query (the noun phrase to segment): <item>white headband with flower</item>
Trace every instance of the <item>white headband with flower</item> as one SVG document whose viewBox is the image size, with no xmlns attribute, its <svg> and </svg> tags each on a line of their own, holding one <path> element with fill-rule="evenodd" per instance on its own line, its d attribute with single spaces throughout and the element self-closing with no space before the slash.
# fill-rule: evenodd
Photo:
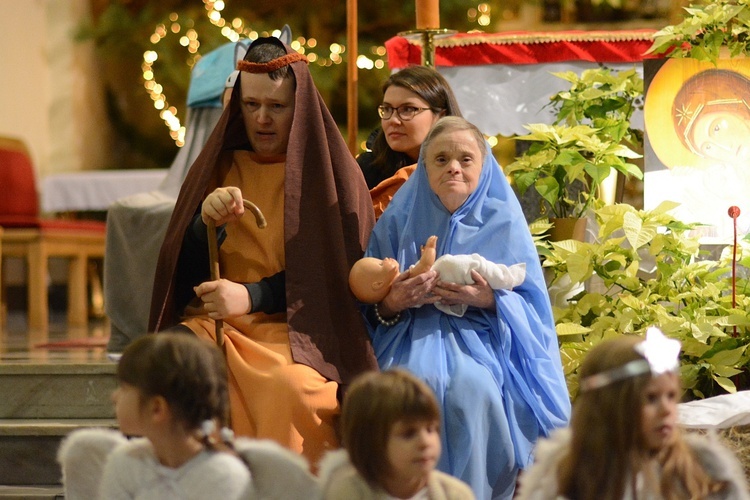
<svg viewBox="0 0 750 500">
<path fill-rule="evenodd" d="M 581 392 L 598 389 L 629 377 L 650 373 L 654 376 L 678 370 L 679 365 L 680 341 L 666 337 L 657 327 L 649 327 L 646 333 L 646 340 L 636 345 L 634 349 L 645 358 L 631 361 L 622 366 L 592 375 L 581 380 L 580 387 Z"/>
</svg>

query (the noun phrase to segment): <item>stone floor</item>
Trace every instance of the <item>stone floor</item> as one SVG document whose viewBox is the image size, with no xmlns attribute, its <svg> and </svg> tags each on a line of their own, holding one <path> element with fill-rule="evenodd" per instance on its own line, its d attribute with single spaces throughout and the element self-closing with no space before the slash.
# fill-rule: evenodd
<svg viewBox="0 0 750 500">
<path fill-rule="evenodd" d="M 0 372 L 30 370 L 36 372 L 54 371 L 82 365 L 82 370 L 97 370 L 96 365 L 112 362 L 107 359 L 105 346 L 109 333 L 108 321 L 103 318 L 92 318 L 86 327 L 71 328 L 66 325 L 65 311 L 52 311 L 49 326 L 46 330 L 29 330 L 24 310 L 10 310 L 6 315 L 6 323 L 0 327 Z M 63 499 L 62 487 L 49 481 L 27 486 L 13 486 L 16 482 L 6 483 L 3 479 L 0 483 L 0 499 Z M 7 438 L 6 434 L 15 432 L 9 428 L 27 420 L 0 420 L 0 438 Z M 7 457 L 0 456 L 0 463 L 8 465 Z M 52 449 L 49 460 L 54 460 L 54 447 L 47 446 Z"/>
<path fill-rule="evenodd" d="M 49 328 L 45 330 L 29 330 L 24 311 L 9 311 L 6 324 L 0 327 L 0 364 L 13 364 L 33 362 L 66 363 L 98 363 L 106 360 L 106 340 L 109 334 L 109 326 L 106 318 L 92 318 L 87 327 L 68 327 L 64 312 L 51 312 Z M 59 343 L 68 341 L 68 345 L 59 345 Z"/>
</svg>

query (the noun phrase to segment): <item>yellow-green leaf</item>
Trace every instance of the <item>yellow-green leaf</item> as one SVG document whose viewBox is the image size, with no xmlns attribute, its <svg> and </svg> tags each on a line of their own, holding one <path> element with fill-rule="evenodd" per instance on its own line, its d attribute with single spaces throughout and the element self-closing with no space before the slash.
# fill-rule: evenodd
<svg viewBox="0 0 750 500">
<path fill-rule="evenodd" d="M 718 375 L 725 377 L 731 377 L 742 373 L 742 370 L 737 369 L 732 367 L 724 366 L 718 366 L 714 368 L 714 372 Z"/>
<path fill-rule="evenodd" d="M 733 366 L 737 364 L 744 353 L 747 346 L 742 346 L 734 349 L 719 351 L 710 358 L 704 360 L 716 366 Z"/>
<path fill-rule="evenodd" d="M 575 323 L 560 323 L 556 325 L 556 331 L 558 336 L 581 335 L 588 333 L 592 330 L 591 329 Z"/>
<path fill-rule="evenodd" d="M 737 390 L 735 385 L 729 378 L 713 375 L 712 374 L 712 378 L 725 390 L 729 393 L 732 394 L 736 393 Z"/>
</svg>

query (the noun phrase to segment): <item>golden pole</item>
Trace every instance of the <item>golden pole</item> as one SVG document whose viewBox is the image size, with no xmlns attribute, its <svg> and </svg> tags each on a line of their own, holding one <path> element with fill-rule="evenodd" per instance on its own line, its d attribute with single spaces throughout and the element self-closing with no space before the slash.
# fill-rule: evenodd
<svg viewBox="0 0 750 500">
<path fill-rule="evenodd" d="M 347 143 L 352 154 L 356 156 L 358 152 L 357 135 L 358 137 L 358 74 L 357 59 L 358 55 L 357 22 L 357 0 L 347 0 L 347 52 L 348 50 L 347 62 Z"/>
<path fill-rule="evenodd" d="M 415 39 L 417 36 L 421 42 L 421 65 L 431 67 L 435 67 L 435 36 L 456 34 L 456 30 L 441 28 L 436 29 L 416 29 L 398 33 L 402 37 Z"/>
<path fill-rule="evenodd" d="M 415 38 L 418 36 L 421 42 L 421 65 L 431 67 L 435 67 L 435 36 L 452 34 L 456 31 L 440 28 L 439 0 L 415 0 L 416 22 L 416 29 L 399 33 L 399 35 L 409 38 Z"/>
</svg>

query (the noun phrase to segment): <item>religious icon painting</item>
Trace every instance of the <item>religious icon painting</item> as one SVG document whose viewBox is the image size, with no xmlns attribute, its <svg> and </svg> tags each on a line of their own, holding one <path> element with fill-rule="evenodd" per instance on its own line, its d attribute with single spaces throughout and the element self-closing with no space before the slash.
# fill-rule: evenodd
<svg viewBox="0 0 750 500">
<path fill-rule="evenodd" d="M 644 60 L 644 78 L 645 98 L 644 111 L 645 133 L 644 153 L 645 161 L 644 207 L 651 210 L 667 199 L 681 204 L 673 211 L 681 221 L 706 224 L 696 230 L 703 243 L 721 244 L 730 242 L 733 235 L 733 221 L 726 211 L 734 204 L 743 210 L 737 224 L 742 234 L 750 231 L 750 58 L 720 59 L 717 64 L 689 59 L 672 59 Z"/>
</svg>

